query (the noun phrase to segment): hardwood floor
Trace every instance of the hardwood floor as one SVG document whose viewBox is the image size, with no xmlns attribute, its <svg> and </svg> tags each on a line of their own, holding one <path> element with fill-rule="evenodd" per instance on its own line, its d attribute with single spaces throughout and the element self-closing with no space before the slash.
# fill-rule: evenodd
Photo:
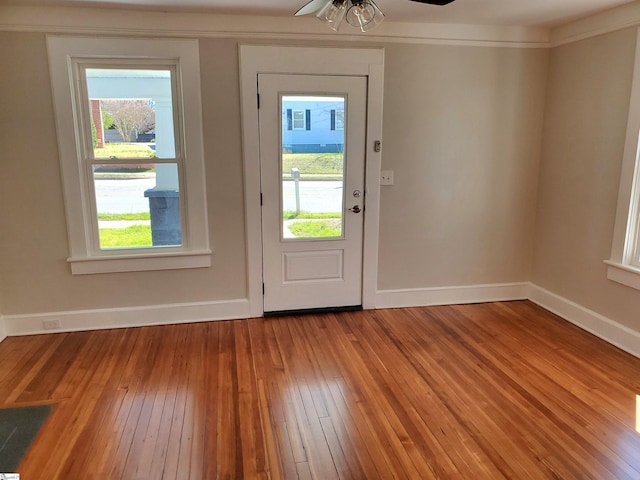
<svg viewBox="0 0 640 480">
<path fill-rule="evenodd" d="M 636 416 L 640 387 L 640 361 L 580 330 L 527 301 L 488 304 L 384 310 L 8 338 L 0 344 L 0 407 L 56 402 L 57 406 L 20 466 L 21 479 L 212 479 L 216 478 L 387 479 L 640 479 L 640 439 Z"/>
</svg>

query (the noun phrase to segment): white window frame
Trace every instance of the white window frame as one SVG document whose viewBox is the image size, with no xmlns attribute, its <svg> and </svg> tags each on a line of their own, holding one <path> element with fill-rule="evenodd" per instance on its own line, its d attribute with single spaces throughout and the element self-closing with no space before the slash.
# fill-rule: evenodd
<svg viewBox="0 0 640 480">
<path fill-rule="evenodd" d="M 605 260 L 607 266 L 607 275 L 609 279 L 636 289 L 640 290 L 640 224 L 640 28 L 637 33 L 636 46 L 636 52 L 625 145 L 622 165 L 611 255 L 609 260 Z"/>
<path fill-rule="evenodd" d="M 207 219 L 199 65 L 199 49 L 197 40 L 145 39 L 47 36 L 50 67 L 67 224 L 70 254 L 68 260 L 73 274 L 85 274 L 209 267 L 211 263 Z M 183 100 L 177 104 L 176 149 L 180 148 L 183 162 L 180 168 L 180 197 L 183 221 L 183 245 L 178 247 L 159 247 L 101 250 L 98 245 L 92 179 L 89 174 L 90 166 L 85 160 L 83 140 L 86 135 L 81 120 L 84 111 L 79 104 L 83 98 L 76 88 L 81 82 L 75 81 L 79 64 L 95 61 L 103 62 L 113 60 L 114 64 L 129 64 L 133 68 L 138 64 L 144 67 L 166 63 L 175 65 L 177 91 L 175 95 Z"/>
</svg>

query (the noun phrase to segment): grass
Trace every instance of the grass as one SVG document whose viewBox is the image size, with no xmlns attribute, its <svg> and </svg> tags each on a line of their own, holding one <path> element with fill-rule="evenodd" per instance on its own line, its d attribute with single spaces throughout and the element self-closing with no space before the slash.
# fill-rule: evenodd
<svg viewBox="0 0 640 480">
<path fill-rule="evenodd" d="M 115 213 L 98 213 L 98 220 L 107 221 L 133 221 L 150 220 L 150 212 L 139 212 L 137 213 L 125 213 L 121 214 Z"/>
<path fill-rule="evenodd" d="M 341 212 L 327 212 L 317 213 L 313 212 L 301 211 L 297 216 L 295 211 L 283 211 L 283 217 L 285 220 L 298 219 L 338 219 L 342 218 Z"/>
<path fill-rule="evenodd" d="M 283 166 L 283 176 L 288 177 L 293 167 L 298 168 L 302 175 L 343 175 L 343 153 L 299 153 L 297 154 L 283 154 L 282 158 Z"/>
<path fill-rule="evenodd" d="M 318 220 L 299 222 L 293 223 L 288 227 L 292 234 L 297 238 L 340 237 L 342 234 L 341 223 L 335 220 Z"/>
<path fill-rule="evenodd" d="M 125 228 L 108 228 L 100 229 L 100 248 L 124 248 L 147 247 L 152 246 L 152 238 L 150 225 L 135 225 Z"/>
<path fill-rule="evenodd" d="M 95 158 L 109 158 L 113 157 L 120 158 L 155 158 L 157 153 L 145 144 L 135 143 L 106 143 L 104 147 L 94 149 L 94 154 Z"/>
</svg>

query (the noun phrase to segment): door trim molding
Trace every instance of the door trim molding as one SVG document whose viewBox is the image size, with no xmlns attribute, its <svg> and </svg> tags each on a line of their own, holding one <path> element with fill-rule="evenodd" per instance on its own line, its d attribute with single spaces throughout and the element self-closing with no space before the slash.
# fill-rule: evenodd
<svg viewBox="0 0 640 480">
<path fill-rule="evenodd" d="M 245 202 L 246 254 L 247 262 L 247 295 L 252 316 L 258 317 L 264 315 L 262 297 L 262 248 L 260 186 L 259 128 L 257 104 L 257 80 L 260 73 L 288 74 L 366 76 L 368 80 L 366 157 L 365 168 L 366 213 L 364 227 L 363 254 L 363 285 L 362 300 L 363 308 L 370 309 L 375 307 L 377 284 L 379 212 L 380 196 L 379 175 L 381 163 L 381 153 L 373 151 L 373 141 L 382 139 L 382 122 L 384 55 L 384 49 L 275 46 L 239 45 L 240 86 Z"/>
</svg>

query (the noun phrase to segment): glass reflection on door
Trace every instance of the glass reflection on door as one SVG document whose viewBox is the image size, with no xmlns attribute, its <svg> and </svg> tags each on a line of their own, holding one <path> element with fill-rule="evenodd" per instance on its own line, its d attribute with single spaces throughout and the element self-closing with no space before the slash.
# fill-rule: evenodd
<svg viewBox="0 0 640 480">
<path fill-rule="evenodd" d="M 345 97 L 314 95 L 282 95 L 281 100 L 281 158 L 282 236 L 285 241 L 344 238 L 343 222 L 345 157 Z"/>
</svg>

